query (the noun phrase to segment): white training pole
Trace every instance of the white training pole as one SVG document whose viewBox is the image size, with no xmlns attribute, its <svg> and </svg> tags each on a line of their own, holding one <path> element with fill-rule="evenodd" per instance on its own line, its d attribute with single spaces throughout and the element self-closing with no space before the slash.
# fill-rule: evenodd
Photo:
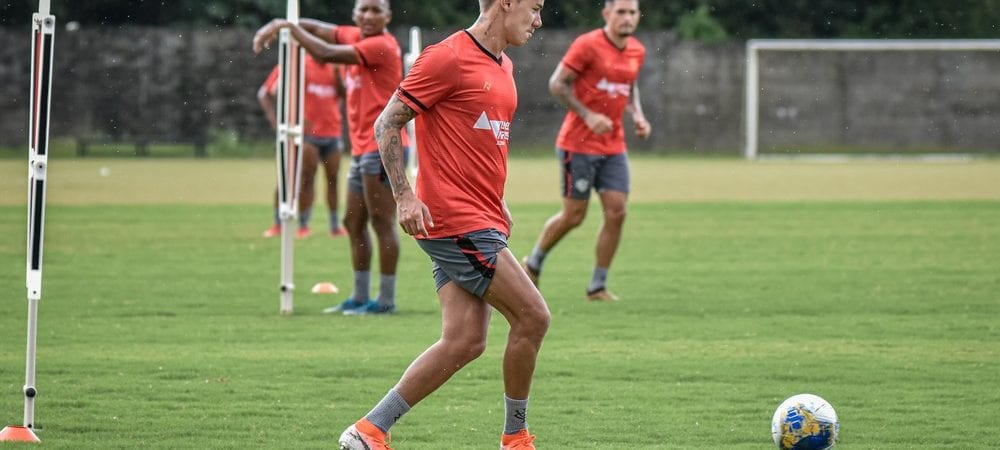
<svg viewBox="0 0 1000 450">
<path fill-rule="evenodd" d="M 6 427 L 0 434 L 0 440 L 39 442 L 32 429 L 34 425 L 34 402 L 37 392 L 35 385 L 35 373 L 38 303 L 41 298 L 44 222 L 51 95 L 51 82 L 55 25 L 55 17 L 50 14 L 50 0 L 41 0 L 38 13 L 32 15 L 32 57 L 30 91 L 31 98 L 29 113 L 29 152 L 26 279 L 28 309 L 26 367 L 25 384 L 23 388 L 24 398 L 24 410 L 23 427 Z"/>
<path fill-rule="evenodd" d="M 300 190 L 302 132 L 304 69 L 304 51 L 294 39 L 290 30 L 286 28 L 279 32 L 279 67 L 276 144 L 279 194 L 279 216 L 281 223 L 281 263 L 280 312 L 285 315 L 293 313 L 294 273 L 294 241 L 296 220 L 298 216 L 297 206 Z M 297 0 L 287 0 L 287 20 L 296 24 L 299 19 L 299 5 Z"/>
<path fill-rule="evenodd" d="M 748 41 L 746 48 L 745 113 L 745 128 L 744 157 L 747 159 L 756 159 L 758 150 L 758 122 L 759 108 L 758 104 L 759 94 L 759 84 L 758 53 L 752 41 Z"/>
<path fill-rule="evenodd" d="M 422 50 L 421 31 L 420 27 L 412 26 L 409 31 L 409 49 L 404 58 L 404 74 L 407 74 Z M 410 144 L 410 152 L 408 164 L 410 167 L 410 174 L 415 177 L 418 169 L 417 154 L 417 140 L 415 130 L 415 121 L 412 120 L 407 123 L 406 128 Z"/>
</svg>

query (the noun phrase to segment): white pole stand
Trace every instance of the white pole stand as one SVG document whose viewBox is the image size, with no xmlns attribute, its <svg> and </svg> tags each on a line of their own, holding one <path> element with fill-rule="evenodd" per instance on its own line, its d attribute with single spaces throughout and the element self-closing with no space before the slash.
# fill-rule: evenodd
<svg viewBox="0 0 1000 450">
<path fill-rule="evenodd" d="M 24 417 L 22 426 L 9 426 L 0 430 L 0 441 L 41 442 L 34 432 L 35 399 L 37 395 L 35 384 L 35 373 L 38 303 L 41 298 L 45 200 L 46 196 L 47 169 L 53 49 L 56 18 L 50 14 L 49 0 L 41 0 L 38 13 L 32 15 L 32 74 L 30 90 L 31 97 L 29 123 L 28 216 L 26 282 L 28 304 L 27 319 L 27 341 L 25 383 L 23 387 L 24 401 Z"/>
<path fill-rule="evenodd" d="M 290 30 L 286 28 L 279 31 L 279 67 L 278 100 L 276 104 L 277 125 L 276 130 L 276 154 L 278 173 L 278 202 L 281 227 L 280 286 L 280 313 L 284 315 L 293 314 L 294 280 L 294 244 L 301 175 L 303 132 L 302 122 L 304 97 L 305 71 L 304 51 L 294 39 Z M 296 24 L 299 19 L 298 0 L 287 0 L 287 20 Z"/>
</svg>

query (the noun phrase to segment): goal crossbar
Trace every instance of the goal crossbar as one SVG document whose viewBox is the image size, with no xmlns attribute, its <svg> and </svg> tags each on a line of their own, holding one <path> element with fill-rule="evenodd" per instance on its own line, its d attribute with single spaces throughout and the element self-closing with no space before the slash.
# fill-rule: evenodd
<svg viewBox="0 0 1000 450">
<path fill-rule="evenodd" d="M 894 51 L 1000 51 L 1000 39 L 955 39 L 933 40 L 879 39 L 753 39 L 746 42 L 745 109 L 744 116 L 745 136 L 744 158 L 753 159 L 758 155 L 759 98 L 760 94 L 759 77 L 759 52 L 764 51 L 860 51 L 871 52 Z"/>
</svg>

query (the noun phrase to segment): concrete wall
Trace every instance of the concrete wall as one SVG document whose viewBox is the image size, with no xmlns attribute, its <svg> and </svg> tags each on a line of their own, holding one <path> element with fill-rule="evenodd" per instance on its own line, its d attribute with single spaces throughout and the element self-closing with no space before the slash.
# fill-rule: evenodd
<svg viewBox="0 0 1000 450">
<path fill-rule="evenodd" d="M 936 53 L 770 53 L 762 56 L 761 149 L 791 149 L 804 145 L 1000 149 L 1000 54 L 992 52 Z M 58 30 L 56 41 L 52 133 L 54 137 L 153 137 L 190 139 L 209 135 L 214 131 L 232 131 L 247 139 L 269 139 L 272 135 L 256 103 L 255 91 L 277 59 L 274 49 L 256 58 L 250 50 L 252 29 L 175 30 L 162 28 L 128 27 L 111 29 Z M 742 42 L 708 45 L 678 41 L 668 32 L 644 32 L 638 36 L 648 48 L 647 61 L 639 81 L 644 107 L 655 131 L 648 142 L 629 141 L 634 150 L 717 152 L 737 153 L 742 147 L 744 47 Z M 511 138 L 516 148 L 551 148 L 564 112 L 547 93 L 547 79 L 577 31 L 543 30 L 525 47 L 508 50 L 516 65 L 520 107 Z M 21 147 L 26 141 L 30 31 L 26 29 L 0 29 L 0 129 L 0 146 Z M 434 42 L 454 30 L 427 30 L 424 41 Z M 397 30 L 405 49 L 405 30 Z"/>
</svg>

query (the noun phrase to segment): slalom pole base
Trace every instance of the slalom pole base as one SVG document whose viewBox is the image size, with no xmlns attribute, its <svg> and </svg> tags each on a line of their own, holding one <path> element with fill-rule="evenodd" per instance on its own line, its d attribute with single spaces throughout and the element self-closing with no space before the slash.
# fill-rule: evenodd
<svg viewBox="0 0 1000 450">
<path fill-rule="evenodd" d="M 42 441 L 37 436 L 32 429 L 28 427 L 11 425 L 4 428 L 0 432 L 0 441 L 38 443 Z"/>
</svg>

